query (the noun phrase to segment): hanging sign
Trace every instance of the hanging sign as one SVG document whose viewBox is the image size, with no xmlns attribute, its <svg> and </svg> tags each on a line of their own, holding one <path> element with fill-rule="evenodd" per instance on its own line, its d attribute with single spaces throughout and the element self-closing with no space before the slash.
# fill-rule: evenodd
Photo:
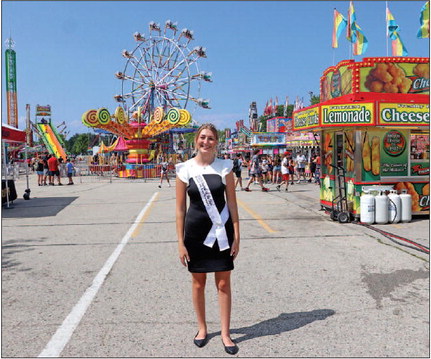
<svg viewBox="0 0 431 359">
<path fill-rule="evenodd" d="M 397 103 L 380 103 L 379 108 L 378 125 L 389 125 L 394 126 L 399 125 L 403 126 L 407 125 L 424 126 L 429 126 L 430 122 L 429 104 L 419 104 Z"/>
<path fill-rule="evenodd" d="M 257 146 L 266 145 L 266 146 L 271 145 L 271 146 L 284 145 L 286 144 L 286 135 L 281 133 L 253 133 L 253 135 L 251 139 L 251 145 Z"/>
<path fill-rule="evenodd" d="M 317 106 L 315 107 L 306 109 L 306 110 L 301 111 L 294 113 L 294 125 L 293 123 L 294 130 L 303 130 L 318 127 L 319 125 L 319 107 Z"/>
<path fill-rule="evenodd" d="M 374 103 L 361 103 L 359 104 L 333 105 L 321 106 L 321 115 L 322 127 L 337 126 L 365 126 L 374 125 Z"/>
</svg>

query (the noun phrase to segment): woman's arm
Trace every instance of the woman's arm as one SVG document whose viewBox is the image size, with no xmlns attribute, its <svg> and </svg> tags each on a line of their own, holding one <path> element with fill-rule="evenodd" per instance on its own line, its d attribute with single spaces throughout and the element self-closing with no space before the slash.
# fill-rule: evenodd
<svg viewBox="0 0 431 359">
<path fill-rule="evenodd" d="M 176 228 L 178 243 L 179 254 L 180 262 L 185 266 L 187 265 L 186 260 L 190 262 L 190 259 L 186 248 L 184 244 L 184 226 L 186 211 L 186 190 L 187 184 L 183 182 L 177 177 L 176 180 Z"/>
<path fill-rule="evenodd" d="M 227 203 L 231 218 L 233 223 L 234 231 L 234 241 L 232 245 L 231 251 L 230 255 L 236 258 L 239 252 L 240 234 L 239 219 L 236 196 L 234 178 L 232 170 L 225 176 L 226 182 L 226 195 Z"/>
</svg>

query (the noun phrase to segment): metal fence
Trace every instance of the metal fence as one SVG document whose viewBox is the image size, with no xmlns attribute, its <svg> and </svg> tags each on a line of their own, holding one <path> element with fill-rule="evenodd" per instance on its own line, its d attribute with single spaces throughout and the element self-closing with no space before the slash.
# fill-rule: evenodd
<svg viewBox="0 0 431 359">
<path fill-rule="evenodd" d="M 26 170 L 28 170 L 29 175 L 32 171 L 30 167 L 29 169 L 27 162 L 16 162 L 12 164 L 7 164 L 6 166 L 2 165 L 2 169 L 1 173 L 2 179 L 6 179 L 6 177 L 10 180 L 18 180 L 21 176 L 25 176 L 26 174 Z"/>
<path fill-rule="evenodd" d="M 161 173 L 161 165 L 138 166 L 135 168 L 129 169 L 124 165 L 94 164 L 89 163 L 85 161 L 77 161 L 74 165 L 75 170 L 74 177 L 74 181 L 77 181 L 81 183 L 86 182 L 112 182 L 113 180 L 125 182 L 137 182 L 158 181 Z M 169 178 L 175 178 L 175 167 L 171 165 L 168 169 L 168 174 Z"/>
</svg>

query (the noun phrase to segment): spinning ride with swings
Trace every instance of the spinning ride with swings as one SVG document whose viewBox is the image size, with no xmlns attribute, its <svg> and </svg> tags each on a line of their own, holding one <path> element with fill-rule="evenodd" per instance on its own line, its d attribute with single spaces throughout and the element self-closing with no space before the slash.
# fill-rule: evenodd
<svg viewBox="0 0 431 359">
<path fill-rule="evenodd" d="M 196 124 L 187 108 L 191 104 L 205 108 L 209 108 L 209 101 L 199 97 L 201 86 L 201 81 L 212 82 L 210 73 L 199 70 L 198 60 L 206 57 L 206 50 L 203 46 L 189 47 L 194 38 L 193 31 L 188 29 L 178 31 L 177 24 L 167 20 L 163 29 L 157 23 L 149 22 L 149 36 L 147 37 L 138 32 L 133 35 L 137 45 L 132 51 L 122 50 L 122 56 L 127 60 L 123 71 L 115 73 L 116 78 L 121 80 L 121 94 L 115 95 L 114 99 L 118 102 L 118 106 L 112 115 L 106 108 L 92 109 L 85 112 L 82 116 L 82 122 L 86 126 L 105 130 L 125 138 L 129 153 L 126 162 L 131 165 L 138 166 L 153 160 L 156 151 L 150 151 L 150 144 L 156 141 L 154 137 L 173 128 Z"/>
</svg>

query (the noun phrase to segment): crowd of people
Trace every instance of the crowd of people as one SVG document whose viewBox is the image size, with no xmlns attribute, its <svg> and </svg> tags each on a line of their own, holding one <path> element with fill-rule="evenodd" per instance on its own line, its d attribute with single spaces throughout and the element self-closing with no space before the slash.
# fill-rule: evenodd
<svg viewBox="0 0 431 359">
<path fill-rule="evenodd" d="M 61 181 L 61 176 L 67 176 L 68 180 L 67 185 L 74 185 L 73 178 L 75 170 L 74 166 L 70 158 L 66 158 L 66 162 L 61 156 L 57 158 L 53 155 L 46 152 L 45 154 L 39 155 L 32 159 L 32 168 L 36 171 L 38 179 L 38 186 L 46 186 L 48 185 L 53 186 L 55 185 L 54 181 L 56 180 L 58 186 L 64 185 Z"/>
<path fill-rule="evenodd" d="M 281 154 L 269 155 L 271 154 L 260 154 L 260 150 L 256 149 L 250 157 L 246 157 L 239 153 L 231 155 L 226 153 L 222 158 L 233 160 L 233 166 L 232 171 L 235 177 L 235 188 L 239 187 L 242 191 L 251 192 L 250 186 L 253 184 L 258 184 L 263 192 L 269 191 L 268 185 L 275 185 L 278 191 L 284 190 L 288 192 L 288 186 L 301 183 L 314 183 L 320 186 L 320 157 L 317 151 L 307 155 L 305 152 L 299 151 L 294 154 L 288 151 Z M 168 156 L 164 154 L 160 154 L 157 161 L 161 166 L 160 182 L 158 187 L 162 189 L 162 184 L 164 180 L 171 186 L 168 176 L 169 172 L 168 168 L 172 168 L 174 162 L 172 156 Z M 243 183 L 242 172 L 247 169 L 247 182 Z M 179 163 L 183 162 L 181 155 L 177 155 L 175 163 Z"/>
<path fill-rule="evenodd" d="M 238 153 L 232 158 L 228 154 L 224 155 L 225 160 L 231 158 L 234 164 L 233 171 L 236 177 L 235 188 L 239 185 L 240 189 L 249 192 L 251 191 L 250 186 L 252 183 L 260 185 L 262 191 L 267 191 L 270 189 L 264 185 L 272 184 L 276 185 L 276 189 L 280 191 L 283 185 L 287 192 L 288 186 L 297 183 L 306 182 L 315 183 L 320 185 L 320 156 L 316 153 L 312 153 L 309 157 L 299 150 L 294 157 L 292 153 L 287 151 L 282 154 L 271 155 L 267 154 L 259 154 L 260 150 L 256 149 L 250 158 L 244 158 L 242 154 Z M 242 168 L 247 168 L 248 176 L 248 181 L 244 187 L 242 183 Z"/>
</svg>

